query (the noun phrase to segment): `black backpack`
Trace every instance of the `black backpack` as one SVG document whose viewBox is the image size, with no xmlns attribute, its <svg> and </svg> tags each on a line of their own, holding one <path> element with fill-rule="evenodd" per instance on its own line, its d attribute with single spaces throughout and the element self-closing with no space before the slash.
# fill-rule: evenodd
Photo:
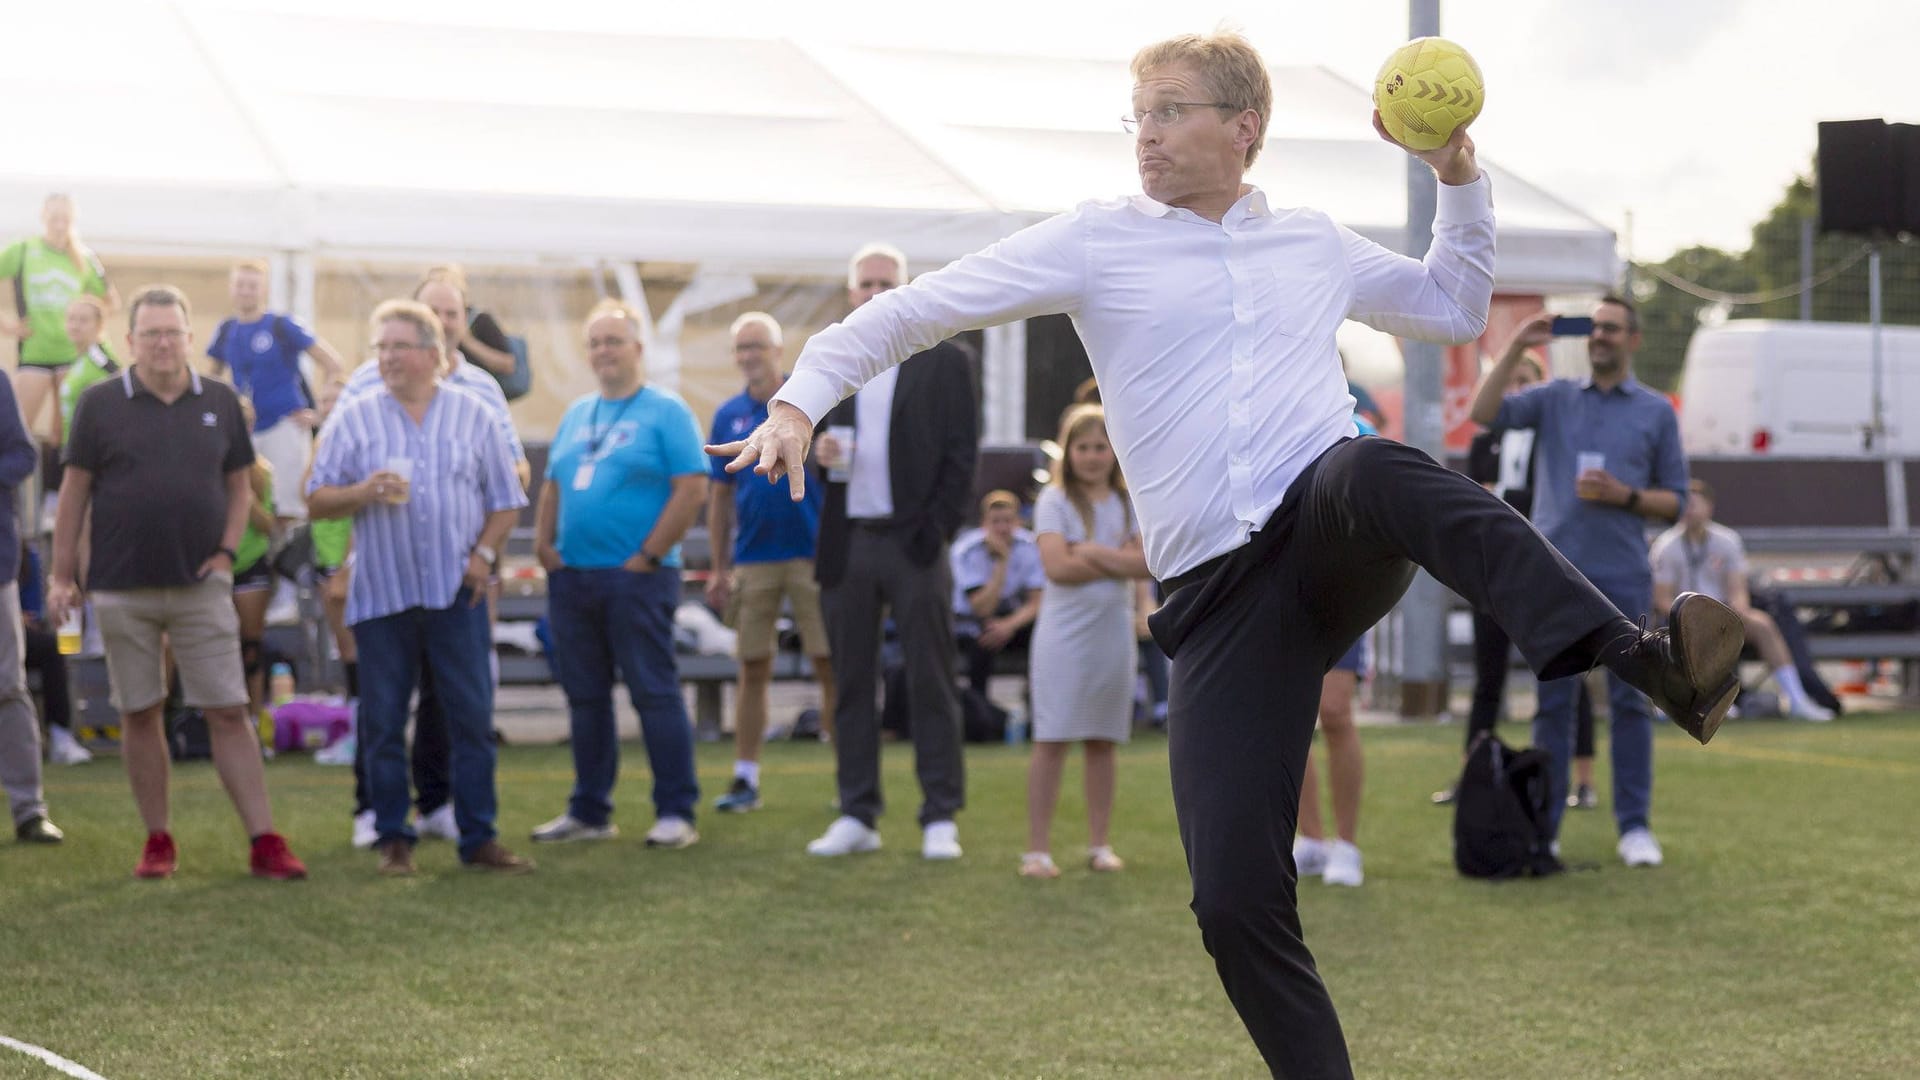
<svg viewBox="0 0 1920 1080">
<path fill-rule="evenodd" d="M 1454 861 L 1459 872 L 1464 876 L 1498 879 L 1556 874 L 1566 869 L 1550 849 L 1549 782 L 1551 762 L 1547 752 L 1534 748 L 1516 751 L 1489 733 L 1474 744 L 1457 786 L 1454 827 Z"/>
</svg>

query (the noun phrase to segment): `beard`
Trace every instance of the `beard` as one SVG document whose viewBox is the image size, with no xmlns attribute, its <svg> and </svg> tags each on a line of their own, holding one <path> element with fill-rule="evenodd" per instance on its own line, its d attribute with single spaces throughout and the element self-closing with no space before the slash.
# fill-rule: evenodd
<svg viewBox="0 0 1920 1080">
<path fill-rule="evenodd" d="M 1589 349 L 1590 366 L 1594 374 L 1611 376 L 1620 372 L 1624 368 L 1625 358 L 1623 354 L 1610 348 L 1599 347 Z"/>
</svg>

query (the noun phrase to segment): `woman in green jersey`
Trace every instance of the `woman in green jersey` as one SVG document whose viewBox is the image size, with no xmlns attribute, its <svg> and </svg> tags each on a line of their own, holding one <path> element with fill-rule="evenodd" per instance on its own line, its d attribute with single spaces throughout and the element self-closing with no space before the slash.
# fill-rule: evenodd
<svg viewBox="0 0 1920 1080">
<path fill-rule="evenodd" d="M 48 195 L 42 210 L 43 235 L 21 240 L 0 250 L 0 277 L 12 286 L 14 315 L 0 317 L 0 332 L 18 341 L 19 367 L 15 380 L 20 406 L 31 432 L 38 420 L 41 408 L 57 393 L 60 376 L 80 355 L 66 329 L 68 306 L 77 295 L 90 294 L 104 298 L 109 311 L 119 300 L 98 259 L 79 239 L 74 201 L 67 194 Z"/>
</svg>

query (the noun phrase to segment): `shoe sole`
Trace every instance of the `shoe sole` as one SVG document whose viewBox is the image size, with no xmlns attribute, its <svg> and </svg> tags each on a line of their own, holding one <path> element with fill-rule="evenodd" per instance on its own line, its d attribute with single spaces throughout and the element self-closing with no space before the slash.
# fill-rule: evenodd
<svg viewBox="0 0 1920 1080">
<path fill-rule="evenodd" d="M 529 838 L 532 842 L 547 844 L 606 840 L 616 838 L 618 834 L 617 827 L 609 827 L 605 829 L 578 831 L 563 835 L 552 835 L 530 834 Z"/>
<path fill-rule="evenodd" d="M 756 800 L 746 804 L 725 804 L 716 802 L 715 807 L 716 812 L 725 813 L 745 813 L 760 809 L 762 804 Z"/>
<path fill-rule="evenodd" d="M 132 875 L 139 880 L 164 880 L 173 876 L 174 872 L 173 867 L 161 872 L 146 872 L 136 869 Z"/>
<path fill-rule="evenodd" d="M 842 850 L 819 850 L 810 844 L 807 849 L 807 855 L 818 857 L 840 857 L 849 855 L 875 852 L 881 849 L 881 844 L 876 840 L 870 847 L 864 845 Z"/>
<path fill-rule="evenodd" d="M 692 846 L 698 842 L 699 838 L 698 834 L 694 833 L 683 839 L 674 841 L 665 841 L 648 838 L 645 843 L 648 848 L 673 850 L 682 849 Z"/>
<path fill-rule="evenodd" d="M 1724 605 L 1698 593 L 1684 593 L 1675 602 L 1670 613 L 1669 625 L 1675 656 L 1680 660 L 1685 678 L 1695 687 L 1718 686 L 1711 694 L 1702 696 L 1714 704 L 1698 717 L 1675 718 L 1701 745 L 1709 742 L 1723 722 L 1738 693 L 1739 685 L 1735 672 L 1745 637 L 1740 617 Z"/>
<path fill-rule="evenodd" d="M 308 876 L 306 871 L 294 872 L 265 872 L 253 869 L 250 876 L 265 880 L 303 880 Z"/>
</svg>

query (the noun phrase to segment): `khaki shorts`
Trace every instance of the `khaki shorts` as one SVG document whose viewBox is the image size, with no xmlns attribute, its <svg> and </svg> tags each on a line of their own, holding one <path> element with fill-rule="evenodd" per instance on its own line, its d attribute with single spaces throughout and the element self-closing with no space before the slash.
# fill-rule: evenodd
<svg viewBox="0 0 1920 1080">
<path fill-rule="evenodd" d="M 170 645 L 181 680 L 185 705 L 205 709 L 247 705 L 248 696 L 240 648 L 238 619 L 231 598 L 233 580 L 228 572 L 216 572 L 196 584 L 177 587 L 95 591 L 90 596 L 104 645 L 113 707 L 123 714 L 141 711 L 163 702 L 167 696 L 163 641 Z"/>
<path fill-rule="evenodd" d="M 785 598 L 807 655 L 824 658 L 830 654 L 821 611 L 819 587 L 814 579 L 813 560 L 795 559 L 786 561 L 738 564 L 733 569 L 732 590 L 725 622 L 738 632 L 736 657 L 744 661 L 770 658 L 776 646 L 776 624 Z"/>
</svg>

